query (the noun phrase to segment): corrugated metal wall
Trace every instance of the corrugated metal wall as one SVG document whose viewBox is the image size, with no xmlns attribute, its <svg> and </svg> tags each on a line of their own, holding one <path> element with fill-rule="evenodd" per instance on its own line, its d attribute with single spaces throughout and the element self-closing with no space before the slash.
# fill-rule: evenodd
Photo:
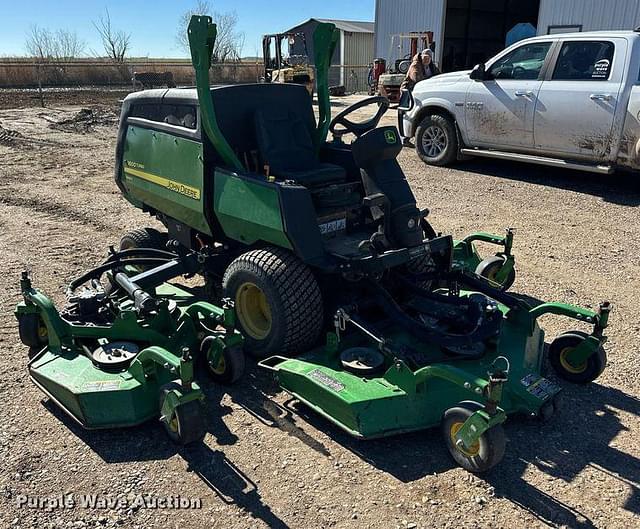
<svg viewBox="0 0 640 529">
<path fill-rule="evenodd" d="M 583 25 L 582 31 L 605 30 L 630 30 L 640 25 L 640 0 L 541 0 L 538 25 L 538 34 L 547 34 L 549 26 L 558 25 Z"/>
<path fill-rule="evenodd" d="M 367 91 L 367 84 L 368 64 L 371 63 L 374 57 L 374 34 L 370 33 L 358 33 L 344 32 L 344 54 L 343 58 L 344 72 L 342 78 L 348 92 L 361 91 Z"/>
<path fill-rule="evenodd" d="M 427 31 L 433 31 L 436 44 L 436 61 L 441 63 L 441 55 L 443 43 L 445 8 L 445 0 L 376 0 L 375 25 L 375 55 L 386 59 L 388 64 L 398 58 L 400 54 L 397 49 L 390 51 L 391 35 L 401 33 Z M 402 56 L 410 52 L 402 49 Z"/>
</svg>

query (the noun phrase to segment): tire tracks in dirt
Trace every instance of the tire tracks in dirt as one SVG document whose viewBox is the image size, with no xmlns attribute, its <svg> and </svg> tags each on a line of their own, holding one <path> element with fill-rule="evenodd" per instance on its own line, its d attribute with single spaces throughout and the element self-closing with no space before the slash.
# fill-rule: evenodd
<svg viewBox="0 0 640 529">
<path fill-rule="evenodd" d="M 71 221 L 80 223 L 85 226 L 90 226 L 98 231 L 109 232 L 117 231 L 118 227 L 115 223 L 111 224 L 103 222 L 91 215 L 78 211 L 63 203 L 48 201 L 32 196 L 23 196 L 15 193 L 10 195 L 0 195 L 0 203 L 13 206 L 24 208 L 33 212 L 43 214 L 58 220 L 66 222 Z"/>
</svg>

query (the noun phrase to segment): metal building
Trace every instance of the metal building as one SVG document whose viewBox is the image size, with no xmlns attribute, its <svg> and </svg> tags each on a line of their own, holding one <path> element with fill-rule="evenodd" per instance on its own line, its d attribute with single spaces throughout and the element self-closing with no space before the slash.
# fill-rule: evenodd
<svg viewBox="0 0 640 529">
<path fill-rule="evenodd" d="M 304 33 L 309 57 L 312 64 L 314 55 L 313 44 L 313 33 L 319 22 L 326 22 L 333 23 L 340 32 L 340 38 L 332 60 L 332 67 L 330 71 L 330 85 L 344 85 L 349 92 L 367 90 L 367 80 L 368 66 L 374 55 L 374 22 L 369 22 L 311 18 L 296 26 L 284 31 L 294 33 Z M 303 50 L 295 49 L 292 53 L 301 54 Z"/>
<path fill-rule="evenodd" d="M 436 61 L 445 72 L 468 68 L 489 58 L 505 47 L 507 34 L 516 24 L 529 23 L 538 35 L 552 33 L 580 31 L 633 29 L 640 24 L 640 0 L 411 0 L 376 0 L 375 19 L 375 55 L 386 59 L 388 64 L 407 55 L 410 50 L 391 48 L 391 35 L 412 32 L 433 31 Z"/>
</svg>

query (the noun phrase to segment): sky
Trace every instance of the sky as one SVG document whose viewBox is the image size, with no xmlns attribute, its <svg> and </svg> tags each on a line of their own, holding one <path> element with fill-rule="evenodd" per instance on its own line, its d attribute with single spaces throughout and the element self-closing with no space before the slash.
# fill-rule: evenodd
<svg viewBox="0 0 640 529">
<path fill-rule="evenodd" d="M 105 0 L 101 1 L 83 0 L 0 0 L 0 56 L 22 56 L 26 54 L 25 38 L 30 26 L 35 25 L 53 30 L 62 29 L 75 30 L 81 39 L 86 41 L 89 54 L 91 50 L 102 51 L 92 21 L 97 19 L 108 7 L 113 26 L 131 33 L 131 56 L 170 57 L 186 56 L 176 45 L 175 38 L 178 21 L 181 13 L 191 8 L 196 3 L 188 0 Z M 373 21 L 375 0 L 213 0 L 213 9 L 220 12 L 236 11 L 239 19 L 238 29 L 246 34 L 243 56 L 260 56 L 260 38 L 263 33 L 271 33 L 285 30 L 312 17 L 351 20 Z"/>
</svg>

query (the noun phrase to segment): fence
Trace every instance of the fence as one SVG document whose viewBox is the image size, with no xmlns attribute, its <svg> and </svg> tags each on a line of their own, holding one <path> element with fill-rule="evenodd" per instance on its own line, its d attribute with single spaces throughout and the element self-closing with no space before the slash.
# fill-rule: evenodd
<svg viewBox="0 0 640 529">
<path fill-rule="evenodd" d="M 40 77 L 43 87 L 106 86 L 115 86 L 130 85 L 134 72 L 171 72 L 176 83 L 180 85 L 195 85 L 195 73 L 190 61 L 145 60 L 138 61 L 132 60 L 120 65 L 104 60 L 77 60 L 65 62 L 56 62 L 34 63 L 32 59 L 0 59 L 0 88 L 36 88 Z M 252 63 L 223 63 L 213 65 L 211 76 L 213 83 L 228 83 L 257 82 L 263 74 L 262 64 Z"/>
<path fill-rule="evenodd" d="M 336 65 L 330 67 L 329 78 L 330 85 L 344 85 L 346 93 L 363 93 L 368 91 L 368 79 L 369 65 Z"/>
<path fill-rule="evenodd" d="M 133 72 L 171 72 L 177 85 L 195 85 L 195 73 L 189 60 L 155 60 L 151 59 L 137 60 L 130 60 L 119 66 L 107 60 L 85 59 L 77 59 L 72 61 L 35 63 L 32 59 L 0 59 L 0 88 L 36 88 L 40 79 L 43 87 L 110 86 L 118 86 L 131 85 Z M 217 84 L 259 82 L 264 73 L 262 63 L 215 63 L 211 70 L 211 82 Z M 369 67 L 365 65 L 335 65 L 330 68 L 329 80 L 331 85 L 344 85 L 347 93 L 364 92 L 368 90 L 367 80 Z"/>
</svg>

